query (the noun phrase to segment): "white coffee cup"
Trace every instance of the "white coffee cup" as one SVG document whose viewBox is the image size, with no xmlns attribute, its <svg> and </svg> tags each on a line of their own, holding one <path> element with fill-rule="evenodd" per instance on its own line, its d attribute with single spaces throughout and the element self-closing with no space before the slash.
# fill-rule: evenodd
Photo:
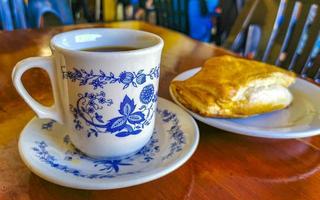
<svg viewBox="0 0 320 200">
<path fill-rule="evenodd" d="M 17 63 L 12 73 L 13 83 L 19 93 L 40 118 L 49 118 L 63 124 L 66 128 L 72 142 L 77 148 L 89 156 L 98 157 L 117 157 L 129 154 L 139 150 L 147 143 L 151 136 L 154 128 L 160 65 L 161 52 L 163 47 L 163 40 L 155 34 L 141 31 L 124 29 L 93 28 L 95 29 L 83 29 L 62 33 L 54 36 L 51 41 L 52 56 L 27 58 Z M 25 89 L 21 81 L 21 77 L 26 70 L 35 67 L 42 68 L 49 74 L 54 94 L 54 105 L 50 107 L 43 106 L 33 99 Z M 107 52 L 101 52 L 83 51 L 83 49 L 104 47 L 108 46 L 117 47 L 123 46 L 136 48 L 136 50 Z"/>
</svg>

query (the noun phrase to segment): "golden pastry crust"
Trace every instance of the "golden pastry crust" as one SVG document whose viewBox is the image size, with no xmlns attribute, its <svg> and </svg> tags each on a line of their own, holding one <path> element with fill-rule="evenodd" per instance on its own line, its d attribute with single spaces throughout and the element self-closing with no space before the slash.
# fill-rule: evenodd
<svg viewBox="0 0 320 200">
<path fill-rule="evenodd" d="M 204 116 L 211 117 L 233 118 L 234 117 L 245 117 L 273 111 L 285 108 L 291 103 L 292 97 L 287 88 L 295 81 L 295 73 L 267 64 L 255 61 L 238 58 L 230 56 L 222 56 L 208 59 L 200 71 L 192 77 L 184 81 L 173 81 L 170 86 L 170 90 L 177 99 L 180 102 L 186 107 Z"/>
</svg>

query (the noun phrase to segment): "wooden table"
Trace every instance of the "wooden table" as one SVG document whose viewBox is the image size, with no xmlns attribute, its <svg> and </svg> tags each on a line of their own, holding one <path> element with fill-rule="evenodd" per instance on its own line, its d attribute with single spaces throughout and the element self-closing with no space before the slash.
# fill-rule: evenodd
<svg viewBox="0 0 320 200">
<path fill-rule="evenodd" d="M 320 137 L 315 137 L 303 139 L 281 140 L 263 139 L 243 136 L 222 131 L 198 122 L 201 134 L 198 149 L 189 161 L 171 174 L 154 181 L 137 186 L 122 189 L 98 191 L 91 191 L 71 189 L 50 183 L 31 173 L 22 162 L 18 154 L 17 143 L 20 132 L 25 125 L 34 115 L 32 111 L 23 101 L 12 86 L 11 79 L 11 71 L 17 61 L 32 56 L 43 56 L 51 54 L 48 44 L 50 39 L 54 34 L 68 30 L 89 27 L 123 27 L 143 30 L 155 33 L 161 36 L 165 42 L 161 65 L 160 96 L 170 99 L 168 92 L 169 82 L 174 76 L 183 71 L 200 65 L 209 57 L 218 55 L 229 54 L 225 50 L 193 40 L 186 36 L 173 31 L 148 24 L 137 22 L 122 22 L 120 23 L 70 26 L 37 30 L 21 30 L 0 33 L 0 190 L 0 199 L 33 199 L 37 200 L 64 199 L 68 200 L 75 199 L 190 199 L 320 199 L 320 175 L 319 171 L 320 155 Z M 53 102 L 47 75 L 43 72 L 35 69 L 26 73 L 23 79 L 28 89 L 36 99 L 47 105 Z"/>
</svg>

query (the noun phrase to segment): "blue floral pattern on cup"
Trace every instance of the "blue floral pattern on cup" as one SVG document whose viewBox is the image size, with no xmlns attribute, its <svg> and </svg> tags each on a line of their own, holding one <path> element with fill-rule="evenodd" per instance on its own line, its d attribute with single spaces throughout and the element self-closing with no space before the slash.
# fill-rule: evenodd
<svg viewBox="0 0 320 200">
<path fill-rule="evenodd" d="M 98 92 L 100 93 L 90 93 L 78 94 L 79 99 L 78 99 L 76 108 L 75 106 L 70 105 L 70 110 L 73 114 L 74 118 L 73 122 L 75 123 L 75 129 L 78 130 L 84 129 L 81 120 L 82 118 L 87 124 L 91 124 L 104 123 L 103 117 L 99 114 L 99 110 L 105 109 L 104 105 L 107 106 L 111 106 L 113 103 L 112 99 L 108 99 L 106 98 L 106 94 L 102 91 Z M 99 127 L 95 126 L 92 127 L 94 128 L 90 128 L 87 132 L 87 136 L 89 137 L 94 134 L 97 138 L 99 131 Z"/>
<path fill-rule="evenodd" d="M 106 130 L 112 133 L 119 131 L 121 131 L 116 134 L 116 136 L 120 137 L 124 137 L 130 135 L 135 135 L 141 132 L 142 131 L 140 126 L 136 126 L 137 128 L 133 128 L 135 127 L 135 125 L 138 125 L 145 120 L 145 115 L 144 113 L 140 111 L 136 111 L 136 106 L 133 99 L 131 99 L 126 95 L 120 105 L 119 114 L 121 115 L 112 119 L 106 124 Z"/>
<path fill-rule="evenodd" d="M 70 105 L 70 110 L 73 114 L 74 118 L 75 129 L 80 130 L 84 128 L 82 123 L 85 123 L 91 127 L 87 132 L 87 136 L 95 135 L 97 138 L 99 133 L 115 133 L 115 136 L 120 137 L 126 137 L 126 136 L 139 134 L 144 126 L 149 125 L 152 119 L 154 111 L 154 104 L 157 100 L 157 96 L 153 89 L 153 94 L 149 97 L 147 106 L 144 105 L 137 109 L 134 99 L 129 98 L 126 94 L 123 100 L 120 104 L 119 112 L 119 116 L 113 118 L 105 121 L 99 111 L 105 109 L 104 104 L 109 107 L 113 103 L 111 99 L 106 99 L 104 93 L 102 92 L 95 94 L 91 93 L 79 94 L 79 98 L 76 104 L 76 106 Z"/>
<path fill-rule="evenodd" d="M 103 88 L 107 84 L 119 83 L 123 85 L 123 89 L 127 88 L 131 85 L 137 87 L 145 83 L 148 77 L 151 81 L 156 78 L 159 78 L 160 74 L 160 67 L 158 66 L 153 68 L 146 74 L 143 69 L 137 72 L 133 72 L 123 71 L 117 77 L 113 72 L 106 73 L 101 70 L 96 74 L 93 70 L 87 71 L 83 69 L 73 68 L 73 71 L 66 71 L 62 68 L 63 77 L 68 79 L 74 82 L 79 81 L 79 86 L 86 85 L 92 85 L 94 89 Z"/>
<path fill-rule="evenodd" d="M 135 100 L 126 94 L 120 104 L 119 112 L 119 116 L 109 119 L 104 119 L 102 113 L 100 112 L 113 104 L 113 100 L 107 98 L 105 93 L 102 91 L 94 93 L 90 93 L 78 94 L 79 99 L 77 100 L 76 105 L 70 104 L 70 110 L 73 115 L 74 128 L 77 130 L 83 130 L 86 124 L 89 128 L 85 131 L 88 137 L 94 136 L 98 137 L 100 133 L 109 133 L 113 134 L 117 137 L 126 137 L 126 136 L 139 134 L 143 128 L 151 123 L 154 112 L 154 107 L 157 100 L 157 93 L 153 85 L 147 79 L 151 80 L 159 78 L 160 72 L 160 67 L 155 67 L 145 74 L 143 69 L 136 72 L 123 71 L 116 77 L 113 72 L 106 73 L 101 70 L 97 73 L 94 73 L 93 70 L 88 71 L 81 69 L 73 68 L 73 71 L 67 71 L 62 67 L 63 77 L 69 79 L 73 82 L 79 81 L 79 86 L 92 85 L 94 90 L 103 89 L 106 84 L 119 84 L 123 85 L 123 91 L 131 85 L 134 87 L 142 87 L 138 100 Z M 137 104 L 139 100 L 143 105 L 137 108 Z"/>
<path fill-rule="evenodd" d="M 140 100 L 142 103 L 147 104 L 151 102 L 153 98 L 154 94 L 154 86 L 152 84 L 148 84 L 150 85 L 145 86 L 142 90 L 140 94 Z"/>
<path fill-rule="evenodd" d="M 60 159 L 51 154 L 48 149 L 49 145 L 44 141 L 35 141 L 34 145 L 32 149 L 38 159 L 48 165 L 60 171 L 80 177 L 91 179 L 95 179 L 112 178 L 127 175 L 140 173 L 142 169 L 155 159 L 160 159 L 164 161 L 170 158 L 183 149 L 183 148 L 186 143 L 185 133 L 180 129 L 181 125 L 176 114 L 165 109 L 163 110 L 157 109 L 158 116 L 160 117 L 162 122 L 169 125 L 168 129 L 163 132 L 170 135 L 169 140 L 168 149 L 162 149 L 168 153 L 160 154 L 161 147 L 159 139 L 160 135 L 157 131 L 154 131 L 152 136 L 148 143 L 140 150 L 135 154 L 116 159 L 96 159 L 87 156 L 78 150 L 71 144 L 70 138 L 67 134 L 63 139 L 63 142 L 67 149 L 64 154 L 64 158 Z M 92 168 L 96 168 L 99 173 L 97 173 L 81 170 L 71 166 L 73 160 L 84 162 L 91 164 Z M 44 123 L 41 128 L 51 132 L 54 124 L 52 123 L 51 129 L 46 129 L 46 124 L 51 123 L 50 120 L 48 123 Z M 140 169 L 136 169 L 134 165 L 142 165 Z"/>
</svg>

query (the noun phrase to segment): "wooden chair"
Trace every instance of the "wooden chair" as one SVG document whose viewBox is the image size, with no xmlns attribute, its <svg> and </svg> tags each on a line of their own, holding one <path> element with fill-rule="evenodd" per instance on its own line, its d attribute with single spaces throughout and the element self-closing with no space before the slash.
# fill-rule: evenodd
<svg viewBox="0 0 320 200">
<path fill-rule="evenodd" d="M 69 7 L 69 2 L 66 0 L 62 1 L 52 0 L 29 0 L 26 6 L 24 0 L 0 0 L 0 21 L 1 27 L 0 29 L 7 30 L 21 29 L 25 29 L 29 27 L 34 28 L 39 28 L 42 20 L 42 16 L 48 13 L 51 13 L 56 16 L 54 19 L 60 19 L 59 24 L 63 23 L 64 24 L 73 24 L 73 20 L 70 8 Z"/>
<path fill-rule="evenodd" d="M 280 66 L 299 73 L 303 77 L 308 77 L 313 78 L 316 82 L 320 82 L 320 20 L 320 2 L 316 0 L 247 0 L 247 2 L 232 28 L 224 46 L 239 53 L 243 53 L 247 42 L 253 38 L 247 36 L 248 28 L 252 25 L 260 27 L 261 31 L 261 36 L 256 53 L 252 58 Z M 250 57 L 250 54 L 244 54 L 244 56 Z M 239 47 L 244 44 L 244 47 L 240 48 Z"/>
<path fill-rule="evenodd" d="M 27 9 L 28 13 L 28 17 L 30 25 L 32 28 L 36 28 L 41 27 L 41 23 L 42 17 L 46 14 L 51 14 L 56 17 L 51 19 L 58 19 L 61 23 L 65 25 L 69 25 L 74 23 L 72 15 L 72 12 L 70 8 L 69 1 L 65 0 L 61 1 L 49 0 L 29 0 L 28 3 Z"/>
</svg>

